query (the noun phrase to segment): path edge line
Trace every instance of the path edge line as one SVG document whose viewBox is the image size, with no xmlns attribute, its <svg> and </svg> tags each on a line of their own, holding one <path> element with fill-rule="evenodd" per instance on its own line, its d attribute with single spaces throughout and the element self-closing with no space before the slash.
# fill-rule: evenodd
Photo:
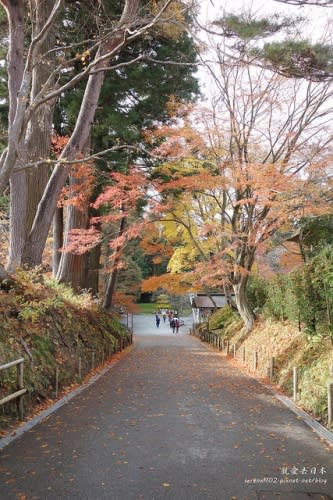
<svg viewBox="0 0 333 500">
<path fill-rule="evenodd" d="M 315 420 L 306 412 L 294 403 L 291 399 L 286 396 L 281 395 L 275 392 L 269 385 L 263 384 L 274 396 L 277 399 L 306 423 L 320 438 L 324 439 L 331 445 L 333 445 L 333 433 L 328 429 Z"/>
<path fill-rule="evenodd" d="M 329 444 L 333 446 L 333 433 L 328 429 L 315 420 L 306 412 L 294 403 L 291 399 L 286 396 L 281 395 L 274 391 L 274 388 L 271 386 L 266 384 L 262 381 L 246 371 L 246 375 L 256 381 L 265 388 L 278 400 L 285 406 L 303 420 L 305 424 L 309 427 L 322 439 L 326 440 Z M 220 353 L 227 362 L 229 362 L 229 358 L 224 352 L 218 351 L 212 346 L 208 345 L 196 336 L 191 336 L 194 338 L 202 345 L 204 345 L 208 348 L 214 352 Z"/>
</svg>

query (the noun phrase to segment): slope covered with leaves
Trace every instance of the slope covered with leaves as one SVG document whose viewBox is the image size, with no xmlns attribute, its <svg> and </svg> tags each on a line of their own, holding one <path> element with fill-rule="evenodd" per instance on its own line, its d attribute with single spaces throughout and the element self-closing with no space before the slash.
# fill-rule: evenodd
<svg viewBox="0 0 333 500">
<path fill-rule="evenodd" d="M 59 391 L 81 380 L 87 372 L 102 362 L 117 349 L 120 343 L 125 344 L 127 340 L 127 331 L 116 318 L 98 307 L 89 294 L 75 295 L 71 288 L 56 283 L 51 279 L 43 276 L 38 270 L 33 271 L 22 271 L 15 275 L 15 279 L 2 282 L 0 290 L 0 365 L 24 357 L 24 385 L 28 390 L 28 394 L 24 396 L 25 414 L 32 412 L 37 405 L 44 403 L 56 395 L 56 384 Z M 1 382 L 0 387 L 0 399 L 16 390 L 16 367 L 0 371 Z M 15 401 L 2 406 L 0 417 L 0 431 L 16 416 L 16 405 Z"/>
</svg>

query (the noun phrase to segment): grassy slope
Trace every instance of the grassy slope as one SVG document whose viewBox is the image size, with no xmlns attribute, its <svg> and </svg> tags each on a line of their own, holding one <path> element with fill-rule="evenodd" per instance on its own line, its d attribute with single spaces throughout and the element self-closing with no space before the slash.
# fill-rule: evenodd
<svg viewBox="0 0 333 500">
<path fill-rule="evenodd" d="M 158 311 L 158 307 L 157 304 L 153 303 L 141 303 L 137 304 L 139 311 L 138 311 L 139 313 L 152 314 Z"/>
<path fill-rule="evenodd" d="M 56 370 L 58 368 L 60 390 L 74 383 L 80 382 L 79 375 L 79 361 L 81 365 L 82 378 L 92 367 L 92 361 L 96 365 L 115 351 L 121 337 L 126 338 L 127 332 L 117 319 L 99 308 L 91 299 L 89 295 L 75 295 L 69 287 L 57 284 L 33 272 L 21 272 L 15 281 L 3 285 L 0 291 L 0 365 L 21 357 L 25 357 L 25 386 L 30 392 L 24 397 L 26 414 L 32 412 L 36 406 L 55 396 Z M 1 381 L 0 398 L 16 390 L 16 367 L 0 372 Z M 1 408 L 0 419 L 0 430 L 5 428 L 16 414 L 15 401 Z"/>
</svg>

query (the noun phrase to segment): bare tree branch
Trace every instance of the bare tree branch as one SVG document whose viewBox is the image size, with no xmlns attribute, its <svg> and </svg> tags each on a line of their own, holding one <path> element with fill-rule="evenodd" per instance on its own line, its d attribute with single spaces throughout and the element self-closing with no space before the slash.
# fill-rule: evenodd
<svg viewBox="0 0 333 500">
<path fill-rule="evenodd" d="M 331 7 L 333 4 L 333 0 L 274 0 L 277 2 L 286 4 L 299 6 L 306 5 L 310 5 L 326 7 Z"/>
</svg>

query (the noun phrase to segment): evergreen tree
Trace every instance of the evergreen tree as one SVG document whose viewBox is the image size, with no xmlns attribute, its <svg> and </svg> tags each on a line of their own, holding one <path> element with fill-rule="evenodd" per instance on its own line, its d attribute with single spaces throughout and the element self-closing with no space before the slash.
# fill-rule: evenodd
<svg viewBox="0 0 333 500">
<path fill-rule="evenodd" d="M 214 23 L 221 31 L 220 34 L 230 40 L 235 40 L 232 44 L 232 49 L 250 56 L 251 64 L 260 64 L 284 76 L 292 78 L 304 78 L 316 81 L 324 81 L 333 79 L 333 46 L 329 43 L 313 43 L 306 37 L 299 34 L 297 25 L 305 19 L 300 17 L 287 17 L 275 14 L 269 17 L 255 17 L 246 13 L 238 15 L 228 14 Z M 306 5 L 312 2 L 298 2 Z M 295 3 L 287 1 L 284 3 Z"/>
</svg>

